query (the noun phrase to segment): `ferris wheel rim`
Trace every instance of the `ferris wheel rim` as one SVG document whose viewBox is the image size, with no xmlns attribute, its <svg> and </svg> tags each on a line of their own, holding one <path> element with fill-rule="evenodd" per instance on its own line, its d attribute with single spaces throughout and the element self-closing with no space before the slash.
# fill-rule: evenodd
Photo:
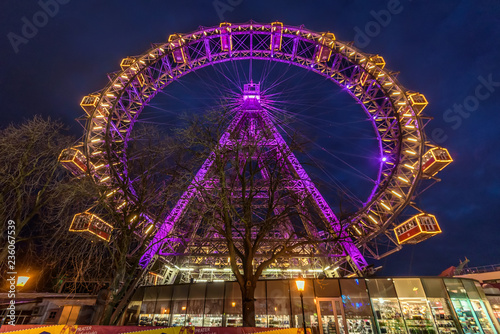
<svg viewBox="0 0 500 334">
<path fill-rule="evenodd" d="M 214 27 L 200 29 L 190 34 L 180 35 L 183 42 L 173 48 L 171 42 L 156 45 L 135 59 L 134 65 L 121 70 L 99 94 L 99 101 L 89 118 L 85 141 L 85 153 L 89 161 L 96 160 L 95 148 L 92 144 L 95 140 L 92 118 L 107 109 L 108 120 L 103 138 L 106 150 L 106 158 L 108 162 L 116 160 L 116 145 L 120 140 L 126 145 L 134 123 L 143 109 L 157 93 L 173 82 L 185 75 L 205 67 L 225 62 L 253 59 L 286 63 L 310 70 L 327 78 L 346 90 L 363 108 L 366 114 L 371 116 L 371 122 L 376 131 L 381 157 L 384 153 L 383 139 L 375 116 L 360 97 L 357 83 L 343 85 L 340 80 L 336 80 L 326 66 L 311 59 L 278 51 L 258 49 L 248 52 L 248 50 L 229 50 L 207 55 L 212 59 L 197 59 L 169 68 L 169 74 L 173 74 L 176 69 L 181 72 L 170 81 L 165 81 L 163 85 L 158 85 L 151 94 L 141 101 L 142 107 L 136 111 L 135 118 L 131 119 L 125 137 L 116 136 L 113 129 L 117 127 L 111 120 L 123 98 L 123 93 L 132 86 L 137 84 L 141 75 L 151 76 L 151 68 L 177 51 L 195 44 L 197 40 L 220 40 L 222 35 L 220 28 Z M 383 179 L 385 162 L 380 162 L 377 180 L 368 199 L 351 219 L 351 225 L 369 225 L 367 232 L 363 237 L 355 238 L 358 244 L 374 238 L 391 224 L 394 218 L 408 203 L 414 191 L 420 176 L 419 170 L 404 174 L 398 170 L 404 160 L 409 157 L 401 153 L 404 148 L 405 135 L 403 122 L 413 122 L 414 131 L 406 131 L 417 139 L 416 151 L 412 151 L 414 156 L 412 167 L 420 165 L 421 158 L 424 153 L 425 134 L 422 130 L 422 122 L 418 113 L 413 108 L 407 95 L 407 90 L 402 87 L 393 75 L 382 67 L 370 62 L 370 56 L 363 53 L 347 43 L 333 40 L 333 45 L 326 45 L 321 41 L 323 35 L 301 27 L 283 26 L 283 36 L 312 43 L 314 48 L 326 47 L 343 60 L 358 57 L 358 62 L 350 62 L 354 66 L 360 67 L 359 59 L 365 59 L 366 63 L 373 67 L 372 74 L 365 66 L 364 70 L 372 79 L 375 75 L 383 77 L 386 82 L 392 82 L 384 97 L 391 102 L 390 110 L 394 112 L 393 121 L 397 121 L 397 137 L 389 138 L 396 141 L 397 154 L 394 158 L 392 168 L 385 168 L 391 172 Z M 272 32 L 269 24 L 248 23 L 234 26 L 234 36 L 247 34 L 271 36 Z M 396 206 L 391 206 L 385 191 L 390 187 L 393 195 L 405 199 Z M 109 163 L 108 172 L 110 179 L 119 177 L 116 165 Z M 396 109 L 397 103 L 405 103 L 405 114 L 410 113 L 406 118 L 400 115 Z M 402 192 L 400 186 L 402 180 L 395 184 L 390 184 L 398 177 L 410 183 Z M 378 77 L 369 81 L 383 89 L 383 84 Z M 133 187 L 124 196 L 133 201 Z M 397 99 L 387 93 L 398 93 Z"/>
</svg>

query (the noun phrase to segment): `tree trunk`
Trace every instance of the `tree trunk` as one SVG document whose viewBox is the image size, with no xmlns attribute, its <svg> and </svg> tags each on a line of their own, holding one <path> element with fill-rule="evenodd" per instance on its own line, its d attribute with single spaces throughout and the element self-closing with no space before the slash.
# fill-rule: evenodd
<svg viewBox="0 0 500 334">
<path fill-rule="evenodd" d="M 110 292 L 109 296 L 108 301 L 105 306 L 105 308 L 101 322 L 102 325 L 117 325 L 120 318 L 127 306 L 129 301 L 136 289 L 138 281 L 141 281 L 142 276 L 127 275 L 124 280 L 120 283 L 120 279 L 116 278 L 114 286 L 119 286 L 119 290 L 115 293 Z M 111 291 L 117 291 L 112 289 Z"/>
<path fill-rule="evenodd" d="M 119 301 L 124 287 L 120 285 L 120 278 L 123 276 L 118 274 L 114 278 L 109 289 L 110 291 L 108 297 L 104 306 L 104 310 L 100 321 L 100 325 L 110 325 L 110 321 L 116 305 Z"/>
<path fill-rule="evenodd" d="M 118 322 L 121 318 L 125 309 L 126 309 L 131 298 L 137 287 L 137 282 L 142 276 L 141 277 L 137 277 L 129 284 L 128 285 L 124 294 L 120 301 L 118 302 L 111 316 L 110 320 L 110 324 L 114 325 L 118 325 Z"/>
<path fill-rule="evenodd" d="M 114 300 L 112 298 L 114 297 L 109 297 L 109 298 L 106 304 L 105 304 L 103 313 L 100 321 L 100 325 L 109 325 L 110 323 L 110 319 L 114 310 L 115 304 Z"/>
<path fill-rule="evenodd" d="M 242 292 L 242 299 L 243 327 L 255 327 L 255 300 L 254 296 L 256 283 L 251 283 L 251 281 L 247 281 L 247 284 L 241 288 Z"/>
</svg>

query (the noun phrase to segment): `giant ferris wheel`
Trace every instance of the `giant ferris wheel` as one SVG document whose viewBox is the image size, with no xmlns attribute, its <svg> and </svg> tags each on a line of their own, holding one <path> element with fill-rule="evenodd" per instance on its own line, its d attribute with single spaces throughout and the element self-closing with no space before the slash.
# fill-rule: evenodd
<svg viewBox="0 0 500 334">
<path fill-rule="evenodd" d="M 64 166 L 77 175 L 90 172 L 95 182 L 105 186 L 105 196 L 118 212 L 137 201 L 133 184 L 121 188 L 127 173 L 126 144 L 132 140 L 131 132 L 144 109 L 153 98 L 190 74 L 227 63 L 249 62 L 278 63 L 294 66 L 332 82 L 349 94 L 364 111 L 367 121 L 371 124 L 377 144 L 377 170 L 369 194 L 348 217 L 340 218 L 293 153 L 288 154 L 285 162 L 296 178 L 296 186 L 311 197 L 319 219 L 332 231 L 342 236 L 343 241 L 327 249 L 321 262 L 304 254 L 304 258 L 273 267 L 263 275 L 274 276 L 300 272 L 304 275 L 350 276 L 366 274 L 370 261 L 379 259 L 398 251 L 405 244 L 414 244 L 441 232 L 435 216 L 415 207 L 415 198 L 422 182 L 435 182 L 437 173 L 452 161 L 447 149 L 429 144 L 423 130 L 429 119 L 422 114 L 427 102 L 424 95 L 406 89 L 397 81 L 395 73 L 385 68 L 385 61 L 381 56 L 362 53 L 350 43 L 338 41 L 332 33 L 319 33 L 300 27 L 287 26 L 280 22 L 265 24 L 252 22 L 243 24 L 221 23 L 219 27 L 201 28 L 191 33 L 170 35 L 168 42 L 157 44 L 139 56 L 125 58 L 121 62 L 121 70 L 109 76 L 110 81 L 101 91 L 84 97 L 81 104 L 86 113 L 86 129 L 82 146 L 63 151 L 60 159 Z M 162 263 L 160 276 L 165 283 L 171 282 L 180 274 L 185 282 L 194 277 L 201 279 L 232 279 L 219 247 L 215 258 L 213 242 L 205 236 L 180 252 L 172 236 L 189 209 L 189 205 L 197 196 L 191 184 L 165 217 L 153 217 L 147 212 L 137 213 L 143 223 L 139 235 L 155 232 L 151 246 L 141 259 L 141 266 L 151 269 L 157 260 Z M 269 134 L 269 141 L 289 151 L 286 140 L 276 125 L 273 114 L 277 109 L 270 98 L 266 98 L 264 83 L 253 83 L 250 79 L 233 100 L 234 117 L 226 132 L 229 137 L 240 129 L 239 123 L 249 122 L 249 111 L 259 111 L 259 123 Z M 113 226 L 91 212 L 75 215 L 70 229 L 109 242 L 113 235 Z M 210 169 L 210 160 L 206 161 L 196 175 L 196 180 L 207 179 Z M 411 205 L 419 211 L 403 220 L 401 213 Z M 228 141 L 221 138 L 220 145 L 227 145 Z M 324 232 L 319 228 L 314 232 L 320 235 Z"/>
</svg>

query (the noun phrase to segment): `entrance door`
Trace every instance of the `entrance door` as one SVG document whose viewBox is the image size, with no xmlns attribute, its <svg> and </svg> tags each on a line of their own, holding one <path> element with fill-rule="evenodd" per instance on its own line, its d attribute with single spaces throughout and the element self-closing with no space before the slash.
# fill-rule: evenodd
<svg viewBox="0 0 500 334">
<path fill-rule="evenodd" d="M 342 303 L 340 298 L 317 298 L 317 309 L 320 332 L 320 334 L 347 334 L 345 317 Z"/>
</svg>

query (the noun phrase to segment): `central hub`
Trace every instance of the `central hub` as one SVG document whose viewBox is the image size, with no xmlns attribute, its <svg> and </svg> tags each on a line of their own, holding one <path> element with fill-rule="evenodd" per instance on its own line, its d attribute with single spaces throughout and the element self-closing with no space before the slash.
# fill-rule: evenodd
<svg viewBox="0 0 500 334">
<path fill-rule="evenodd" d="M 245 83 L 243 92 L 244 90 L 243 96 L 244 100 L 253 99 L 260 100 L 260 84 L 256 84 L 252 82 L 253 83 L 246 84 Z"/>
<path fill-rule="evenodd" d="M 249 109 L 260 109 L 260 84 L 256 84 L 252 82 L 248 84 L 244 84 L 243 91 L 243 108 L 248 110 Z"/>
</svg>

